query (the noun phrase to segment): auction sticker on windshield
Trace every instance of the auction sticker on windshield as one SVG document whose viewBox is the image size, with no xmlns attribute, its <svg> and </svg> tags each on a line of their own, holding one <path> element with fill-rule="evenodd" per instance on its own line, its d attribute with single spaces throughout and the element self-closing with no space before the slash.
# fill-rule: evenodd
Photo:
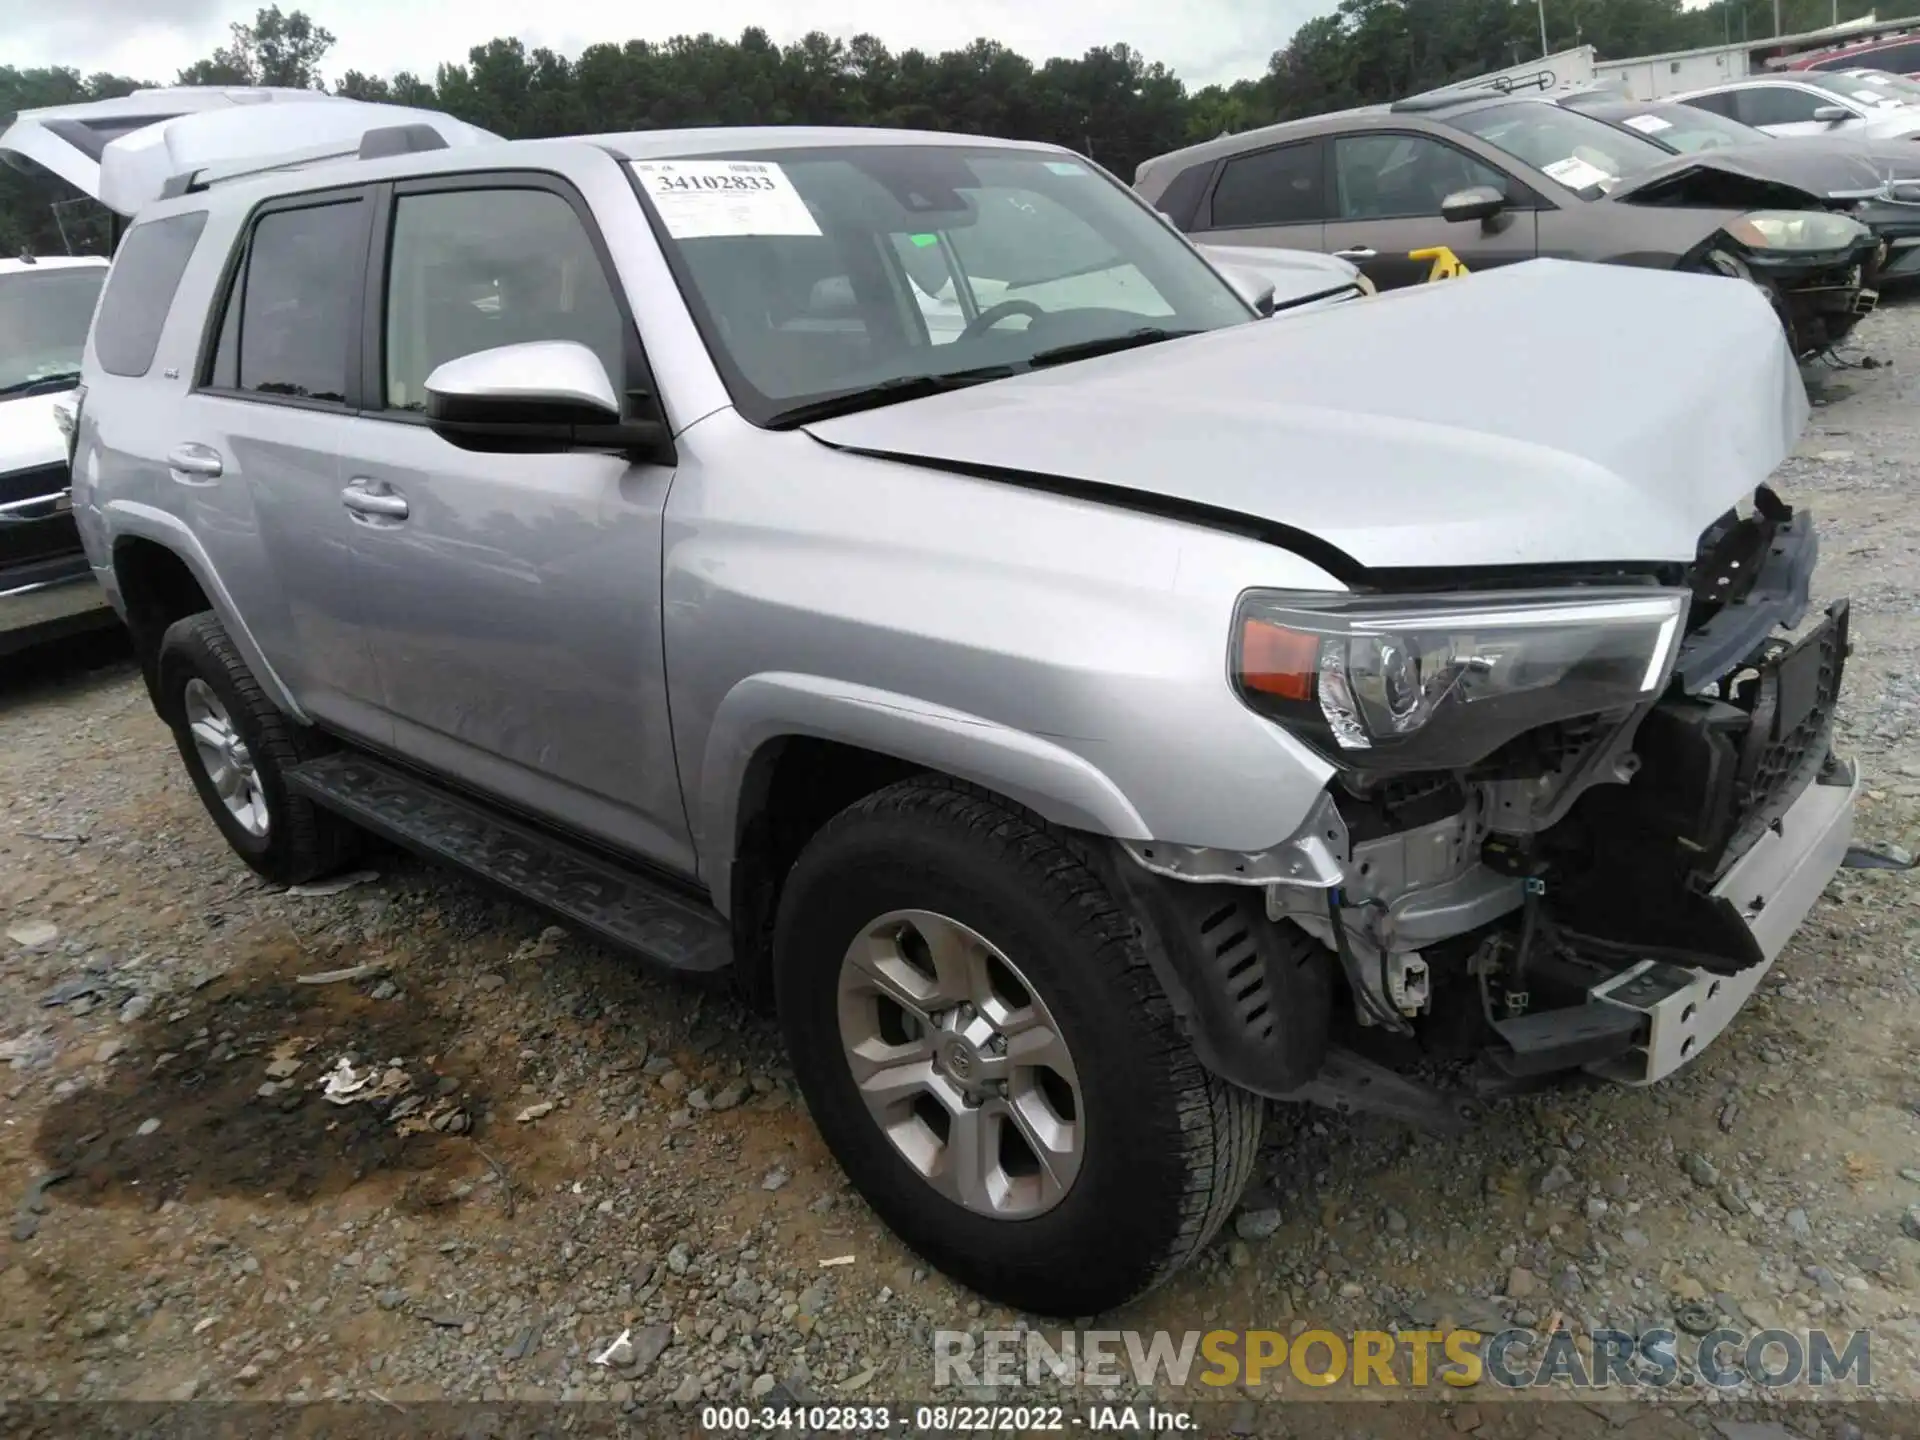
<svg viewBox="0 0 1920 1440">
<path fill-rule="evenodd" d="M 1577 191 L 1612 180 L 1614 176 L 1597 166 L 1578 156 L 1572 156 L 1543 166 L 1543 173 L 1569 188 Z"/>
<path fill-rule="evenodd" d="M 1642 133 L 1653 134 L 1672 128 L 1672 123 L 1661 116 L 1650 114 L 1626 117 L 1621 123 Z"/>
<path fill-rule="evenodd" d="M 633 162 L 631 168 L 655 206 L 670 236 L 681 240 L 725 236 L 819 236 L 822 231 L 780 164 L 742 161 L 675 161 L 671 162 Z"/>
</svg>

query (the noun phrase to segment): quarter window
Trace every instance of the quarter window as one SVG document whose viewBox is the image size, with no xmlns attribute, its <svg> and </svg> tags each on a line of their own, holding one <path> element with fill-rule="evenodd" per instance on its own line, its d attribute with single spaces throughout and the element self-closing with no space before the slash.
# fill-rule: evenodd
<svg viewBox="0 0 1920 1440">
<path fill-rule="evenodd" d="M 1730 118 L 1735 117 L 1736 109 L 1734 92 L 1714 92 L 1689 97 L 1682 102 L 1691 107 Z"/>
<path fill-rule="evenodd" d="M 121 240 L 102 299 L 94 337 L 95 354 L 106 373 L 127 377 L 144 376 L 150 368 L 168 312 L 207 218 L 205 211 L 194 211 L 134 225 Z"/>
<path fill-rule="evenodd" d="M 1323 148 L 1318 139 L 1237 157 L 1226 162 L 1213 195 L 1211 225 L 1215 229 L 1319 222 L 1326 219 L 1323 172 Z"/>
<path fill-rule="evenodd" d="M 578 214 L 565 198 L 546 189 L 465 189 L 402 195 L 396 200 L 387 284 L 384 399 L 388 409 L 424 410 L 428 375 L 441 363 L 483 350 L 537 341 L 575 341 L 595 352 L 618 387 L 622 377 L 623 319 L 606 273 Z"/>
<path fill-rule="evenodd" d="M 1507 177 L 1456 148 L 1426 137 L 1400 134 L 1341 136 L 1334 143 L 1339 218 L 1354 220 L 1439 216 L 1445 197 L 1464 189 L 1486 185 L 1507 193 Z"/>
</svg>

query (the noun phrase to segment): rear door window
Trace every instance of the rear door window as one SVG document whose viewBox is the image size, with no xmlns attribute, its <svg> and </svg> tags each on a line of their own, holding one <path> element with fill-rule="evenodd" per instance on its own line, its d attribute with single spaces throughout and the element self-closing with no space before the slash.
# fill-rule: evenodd
<svg viewBox="0 0 1920 1440">
<path fill-rule="evenodd" d="M 164 324 L 183 275 L 207 220 L 205 211 L 194 211 L 137 224 L 124 235 L 111 269 L 95 326 L 94 345 L 97 360 L 108 374 L 132 378 L 146 375 L 152 363 Z"/>
<path fill-rule="evenodd" d="M 1735 118 L 1748 125 L 1756 127 L 1814 121 L 1816 110 L 1824 106 L 1841 104 L 1839 97 L 1829 97 L 1783 85 L 1753 87 L 1733 92 L 1736 103 Z"/>
<path fill-rule="evenodd" d="M 1319 222 L 1326 219 L 1323 144 L 1316 139 L 1236 157 L 1226 162 L 1212 198 L 1211 226 L 1217 229 Z"/>
<path fill-rule="evenodd" d="M 358 288 L 366 250 L 367 203 L 356 197 L 319 204 L 268 211 L 254 223 L 245 259 L 236 276 L 223 313 L 221 333 L 208 383 L 261 398 L 346 403 L 350 346 L 358 341 Z"/>
</svg>

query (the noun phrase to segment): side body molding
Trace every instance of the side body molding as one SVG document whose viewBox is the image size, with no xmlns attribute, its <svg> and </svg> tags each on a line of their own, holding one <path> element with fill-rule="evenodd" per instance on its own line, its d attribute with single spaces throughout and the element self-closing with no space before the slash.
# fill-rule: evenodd
<svg viewBox="0 0 1920 1440">
<path fill-rule="evenodd" d="M 796 735 L 842 742 L 946 772 L 997 791 L 1057 823 L 1122 839 L 1149 840 L 1151 832 L 1130 801 L 1107 776 L 1082 757 L 1040 737 L 982 718 L 882 690 L 808 674 L 773 672 L 743 678 L 724 697 L 713 720 L 701 766 L 697 810 L 702 877 L 723 909 L 728 901 L 742 787 L 754 753 L 770 739 Z"/>
</svg>

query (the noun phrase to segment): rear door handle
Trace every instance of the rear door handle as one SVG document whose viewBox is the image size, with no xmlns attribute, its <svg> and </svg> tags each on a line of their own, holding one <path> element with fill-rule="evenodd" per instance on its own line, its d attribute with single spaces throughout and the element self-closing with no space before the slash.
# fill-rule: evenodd
<svg viewBox="0 0 1920 1440">
<path fill-rule="evenodd" d="M 182 483 L 193 484 L 218 479 L 223 473 L 223 462 L 219 452 L 206 445 L 189 442 L 176 447 L 166 457 L 171 477 Z"/>
<path fill-rule="evenodd" d="M 1334 257 L 1350 261 L 1370 260 L 1376 258 L 1379 252 L 1369 247 L 1362 246 L 1339 250 L 1333 252 Z"/>
<path fill-rule="evenodd" d="M 357 515 L 399 520 L 407 517 L 409 513 L 408 501 L 383 482 L 356 479 L 342 491 L 342 501 L 346 508 Z"/>
</svg>

